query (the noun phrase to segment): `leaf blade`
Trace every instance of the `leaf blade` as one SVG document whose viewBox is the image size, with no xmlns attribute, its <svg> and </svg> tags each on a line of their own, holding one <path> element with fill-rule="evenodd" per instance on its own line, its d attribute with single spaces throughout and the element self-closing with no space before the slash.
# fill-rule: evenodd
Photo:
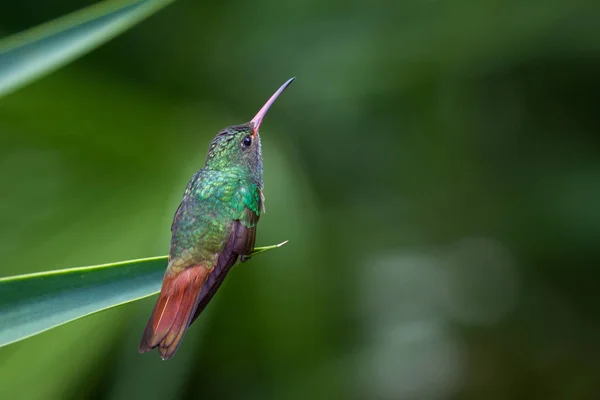
<svg viewBox="0 0 600 400">
<path fill-rule="evenodd" d="M 251 257 L 272 250 L 279 248 L 288 243 L 289 239 L 285 241 L 275 245 L 266 246 L 254 248 L 250 256 Z"/>
<path fill-rule="evenodd" d="M 155 257 L 145 259 L 95 266 L 45 272 L 0 279 L 0 346 L 7 345 L 45 331 L 52 328 L 101 311 L 150 296 L 159 291 L 166 264 L 167 257 Z"/>
<path fill-rule="evenodd" d="M 8 345 L 46 331 L 53 328 L 98 312 L 133 302 L 157 294 L 160 289 L 167 264 L 168 256 L 161 256 L 99 265 L 58 270 L 0 278 L 0 347 Z M 283 246 L 287 241 L 277 245 L 254 248 L 252 256 Z"/>
<path fill-rule="evenodd" d="M 128 0 L 126 1 L 106 1 L 83 9 L 4 39 L 0 40 L 0 97 L 13 92 L 33 81 L 54 71 L 64 65 L 103 44 L 175 0 Z"/>
</svg>

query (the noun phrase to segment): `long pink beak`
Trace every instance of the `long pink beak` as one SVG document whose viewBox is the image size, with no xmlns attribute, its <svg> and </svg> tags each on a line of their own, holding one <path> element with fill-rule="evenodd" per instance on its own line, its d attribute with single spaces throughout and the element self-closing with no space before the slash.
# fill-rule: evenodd
<svg viewBox="0 0 600 400">
<path fill-rule="evenodd" d="M 259 111 L 254 118 L 250 121 L 253 131 L 253 135 L 257 135 L 261 123 L 264 117 L 269 109 L 275 101 L 281 94 L 293 81 L 296 77 L 292 77 L 292 78 L 285 82 L 270 98 Z"/>
</svg>

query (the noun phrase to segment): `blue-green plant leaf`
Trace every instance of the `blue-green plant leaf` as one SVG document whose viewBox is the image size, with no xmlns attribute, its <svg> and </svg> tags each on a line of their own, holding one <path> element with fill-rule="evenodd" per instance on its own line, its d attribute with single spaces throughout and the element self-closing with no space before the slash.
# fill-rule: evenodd
<svg viewBox="0 0 600 400">
<path fill-rule="evenodd" d="M 31 29 L 0 40 L 0 97 L 9 93 L 53 71 L 97 47 L 126 30 L 174 0 L 130 0 L 126 1 L 105 1 Z"/>
<path fill-rule="evenodd" d="M 0 279 L 0 347 L 24 339 L 52 328 L 94 313 L 141 299 L 156 294 L 160 289 L 164 272 L 167 264 L 167 256 L 161 256 L 101 265 L 60 270 L 9 277 Z M 278 245 L 255 248 L 251 256 L 283 246 L 284 242 Z"/>
</svg>

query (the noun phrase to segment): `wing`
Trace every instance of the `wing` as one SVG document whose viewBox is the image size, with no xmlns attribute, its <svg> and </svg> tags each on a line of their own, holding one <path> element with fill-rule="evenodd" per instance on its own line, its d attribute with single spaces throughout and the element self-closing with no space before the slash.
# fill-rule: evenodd
<svg viewBox="0 0 600 400">
<path fill-rule="evenodd" d="M 231 268 L 240 256 L 251 254 L 255 244 L 256 227 L 262 208 L 263 199 L 261 189 L 250 183 L 243 185 L 231 185 L 231 177 L 225 177 L 213 171 L 199 171 L 186 189 L 183 201 L 176 212 L 172 227 L 172 235 L 169 262 L 159 297 L 145 330 L 139 348 L 139 352 L 145 352 L 157 347 L 163 359 L 171 358 L 177 350 L 189 325 L 199 316 L 215 294 Z M 217 175 L 211 177 L 210 185 L 203 184 L 201 173 Z M 189 248 L 194 248 L 195 252 L 190 257 Z"/>
<path fill-rule="evenodd" d="M 143 335 L 139 348 L 139 352 L 145 352 L 157 347 L 163 359 L 169 359 L 175 354 L 187 329 L 198 317 L 208 304 L 215 294 L 233 265 L 241 255 L 249 255 L 254 247 L 256 232 L 256 226 L 259 216 L 250 209 L 246 209 L 244 221 L 238 220 L 234 221 L 231 232 L 212 271 L 201 265 L 187 268 L 177 275 L 166 273 L 160 295 Z"/>
<path fill-rule="evenodd" d="M 219 256 L 215 267 L 206 280 L 201 290 L 199 302 L 194 315 L 190 323 L 196 320 L 208 304 L 221 285 L 231 268 L 236 262 L 239 256 L 250 254 L 254 248 L 256 235 L 256 225 L 260 217 L 250 209 L 246 209 L 246 217 L 244 222 L 250 222 L 245 224 L 238 220 L 234 221 L 233 228 L 228 240 Z M 244 226 L 249 225 L 250 227 Z"/>
</svg>

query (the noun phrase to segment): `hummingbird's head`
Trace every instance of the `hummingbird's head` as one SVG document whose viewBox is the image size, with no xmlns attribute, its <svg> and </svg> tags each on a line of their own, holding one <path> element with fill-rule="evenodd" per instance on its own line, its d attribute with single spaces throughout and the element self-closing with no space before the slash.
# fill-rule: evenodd
<svg viewBox="0 0 600 400">
<path fill-rule="evenodd" d="M 259 185 L 262 181 L 262 160 L 261 143 L 259 133 L 259 128 L 265 115 L 271 106 L 280 95 L 295 78 L 291 78 L 278 89 L 265 104 L 251 121 L 245 124 L 228 127 L 219 132 L 212 141 L 210 145 L 208 155 L 206 161 L 205 168 L 209 169 L 235 172 L 243 175 L 247 175 Z"/>
</svg>

